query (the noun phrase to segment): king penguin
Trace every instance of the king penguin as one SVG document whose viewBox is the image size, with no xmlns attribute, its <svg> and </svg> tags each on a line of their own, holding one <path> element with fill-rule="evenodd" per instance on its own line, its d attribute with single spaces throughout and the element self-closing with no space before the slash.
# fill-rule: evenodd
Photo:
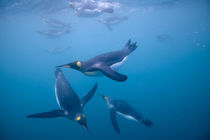
<svg viewBox="0 0 210 140">
<path fill-rule="evenodd" d="M 127 78 L 127 76 L 119 73 L 115 71 L 116 69 L 124 63 L 130 53 L 134 51 L 137 47 L 136 42 L 132 44 L 130 39 L 126 44 L 124 48 L 122 50 L 105 53 L 94 57 L 93 58 L 86 61 L 75 61 L 64 65 L 56 66 L 59 67 L 65 67 L 72 68 L 81 72 L 87 75 L 91 75 L 97 76 L 95 75 L 100 75 L 101 73 L 110 78 L 117 81 L 125 81 Z"/>
<path fill-rule="evenodd" d="M 83 114 L 83 110 L 86 103 L 92 98 L 96 91 L 97 87 L 97 82 L 94 86 L 88 93 L 88 94 L 84 96 L 81 100 L 79 98 L 66 79 L 64 75 L 60 69 L 56 69 L 55 74 L 56 77 L 55 92 L 57 102 L 60 109 L 56 109 L 48 112 L 46 112 L 35 114 L 29 115 L 26 117 L 31 118 L 48 118 L 65 117 L 73 121 L 75 121 L 77 122 L 89 132 L 87 125 L 87 121 L 85 115 Z"/>
<path fill-rule="evenodd" d="M 128 119 L 133 120 L 134 120 L 141 123 L 150 128 L 151 127 L 155 124 L 153 122 L 149 120 L 144 118 L 142 114 L 140 113 L 124 100 L 120 100 L 112 99 L 110 97 L 102 95 L 100 95 L 106 102 L 110 111 L 110 117 L 112 124 L 114 128 L 117 133 L 120 133 L 120 130 L 117 121 L 116 116 L 117 114 L 122 116 Z"/>
</svg>

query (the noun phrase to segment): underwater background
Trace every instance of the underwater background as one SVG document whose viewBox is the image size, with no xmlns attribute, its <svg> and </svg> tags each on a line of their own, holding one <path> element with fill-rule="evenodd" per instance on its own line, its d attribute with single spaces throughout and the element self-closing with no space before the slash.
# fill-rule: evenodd
<svg viewBox="0 0 210 140">
<path fill-rule="evenodd" d="M 112 25 L 112 30 L 110 30 L 98 20 L 113 15 L 106 13 L 96 17 L 80 17 L 75 14 L 74 10 L 68 7 L 66 1 L 60 0 L 15 0 L 11 1 L 1 0 L 0 5 L 0 116 L 0 140 L 42 140 L 46 139 L 57 140 L 108 140 L 210 140 L 210 0 L 118 0 L 119 6 L 113 14 L 128 17 L 124 20 Z M 77 123 L 64 118 L 42 119 L 27 119 L 26 115 L 50 110 L 58 108 L 54 92 L 55 80 L 55 66 L 77 60 L 85 60 L 102 53 L 122 49 L 129 38 L 139 46 L 129 57 L 119 72 L 127 75 L 128 79 L 124 82 L 117 82 L 105 77 L 88 77 L 73 69 L 63 68 L 64 74 L 80 98 L 88 92 L 97 81 L 99 85 L 96 94 L 103 94 L 113 98 L 126 100 L 147 118 L 153 121 L 155 126 L 148 128 L 139 123 L 116 116 L 121 130 L 120 134 L 115 133 L 110 120 L 109 111 L 104 101 L 97 95 L 87 104 L 84 112 L 87 117 L 88 125 L 92 135 L 90 135 L 81 127 Z M 62 29 L 58 28 L 46 34 L 52 28 L 42 22 L 47 19 L 55 19 L 63 23 Z M 61 30 L 60 34 L 52 32 Z"/>
</svg>

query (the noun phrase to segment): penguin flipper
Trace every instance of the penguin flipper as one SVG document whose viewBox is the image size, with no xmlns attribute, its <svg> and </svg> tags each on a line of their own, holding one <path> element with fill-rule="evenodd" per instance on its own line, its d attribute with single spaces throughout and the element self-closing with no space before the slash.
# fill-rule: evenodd
<svg viewBox="0 0 210 140">
<path fill-rule="evenodd" d="M 30 118 L 50 118 L 61 117 L 65 117 L 65 114 L 63 110 L 53 110 L 49 112 L 46 112 L 35 114 L 28 115 L 25 117 Z"/>
<path fill-rule="evenodd" d="M 92 89 L 88 92 L 89 93 L 85 95 L 81 100 L 81 107 L 84 108 L 85 104 L 92 98 L 95 93 L 97 89 L 98 84 L 96 83 Z"/>
<path fill-rule="evenodd" d="M 127 76 L 119 73 L 111 69 L 110 67 L 106 66 L 100 69 L 100 71 L 105 75 L 113 80 L 119 81 L 123 81 L 127 80 Z"/>
<path fill-rule="evenodd" d="M 111 108 L 110 111 L 110 117 L 112 124 L 114 128 L 117 133 L 120 133 L 120 131 L 116 118 L 116 112 L 114 108 Z"/>
</svg>

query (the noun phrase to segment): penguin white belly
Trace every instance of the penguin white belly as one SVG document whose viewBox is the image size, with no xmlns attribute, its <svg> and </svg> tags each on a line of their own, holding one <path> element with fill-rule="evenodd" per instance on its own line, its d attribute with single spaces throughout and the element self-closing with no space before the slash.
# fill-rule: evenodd
<svg viewBox="0 0 210 140">
<path fill-rule="evenodd" d="M 123 57 L 125 58 L 121 61 L 114 64 L 110 66 L 112 68 L 110 69 L 117 70 L 118 70 L 126 60 L 127 59 L 127 55 L 126 57 Z M 95 71 L 91 72 L 83 72 L 85 75 L 90 76 L 94 76 L 98 77 L 99 76 L 103 76 L 103 73 L 99 71 Z"/>
<path fill-rule="evenodd" d="M 91 72 L 84 72 L 85 75 L 90 76 L 97 76 L 95 77 L 99 76 L 103 76 L 102 72 L 98 71 L 95 71 Z"/>
<path fill-rule="evenodd" d="M 108 108 L 114 108 L 114 107 L 108 100 L 107 102 Z"/>
<path fill-rule="evenodd" d="M 122 116 L 130 120 L 138 121 L 135 119 L 135 118 L 129 115 L 124 114 L 120 112 L 117 112 L 117 114 Z"/>
<path fill-rule="evenodd" d="M 122 61 L 116 63 L 110 66 L 113 70 L 118 70 L 126 60 L 128 56 L 127 56 L 125 57 L 124 57 Z"/>
<path fill-rule="evenodd" d="M 57 88 L 55 84 L 55 94 L 57 103 L 60 108 L 61 108 L 61 107 L 58 97 Z"/>
</svg>

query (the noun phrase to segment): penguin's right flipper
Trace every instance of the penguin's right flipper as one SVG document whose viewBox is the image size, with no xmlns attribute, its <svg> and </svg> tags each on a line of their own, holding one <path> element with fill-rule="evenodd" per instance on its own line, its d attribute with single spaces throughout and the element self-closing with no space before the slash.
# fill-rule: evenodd
<svg viewBox="0 0 210 140">
<path fill-rule="evenodd" d="M 117 133 L 120 133 L 120 131 L 116 118 L 116 112 L 114 108 L 111 108 L 110 111 L 110 118 L 113 126 Z"/>
<path fill-rule="evenodd" d="M 65 117 L 65 114 L 63 110 L 53 110 L 49 112 L 45 112 L 36 114 L 27 115 L 27 118 L 50 118 L 61 117 Z"/>
<path fill-rule="evenodd" d="M 100 68 L 100 70 L 103 74 L 112 79 L 118 81 L 123 81 L 127 80 L 127 76 L 125 75 L 123 75 L 113 70 L 109 67 L 107 66 L 103 66 L 105 67 Z"/>
<path fill-rule="evenodd" d="M 96 83 L 92 89 L 88 92 L 89 93 L 85 95 L 81 100 L 81 104 L 82 108 L 84 108 L 85 104 L 92 98 L 95 93 L 97 89 L 98 84 Z"/>
</svg>

